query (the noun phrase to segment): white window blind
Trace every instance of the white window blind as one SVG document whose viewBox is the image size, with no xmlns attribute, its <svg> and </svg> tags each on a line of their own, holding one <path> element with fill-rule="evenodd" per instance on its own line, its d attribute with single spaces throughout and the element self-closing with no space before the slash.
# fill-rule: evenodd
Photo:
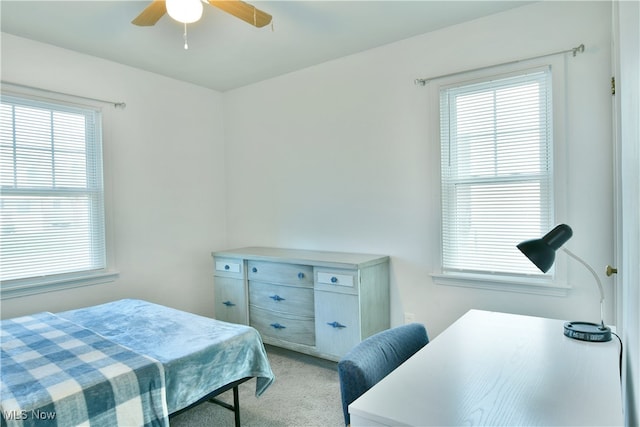
<svg viewBox="0 0 640 427">
<path fill-rule="evenodd" d="M 444 272 L 460 272 L 517 275 L 540 275 L 539 271 L 515 247 L 520 241 L 544 234 L 553 225 L 552 121 L 551 70 L 547 68 L 513 76 L 448 87 L 440 89 L 442 190 L 442 260 Z"/>
<path fill-rule="evenodd" d="M 0 277 L 4 285 L 8 281 L 103 270 L 106 266 L 104 203 L 101 140 L 101 116 L 99 111 L 3 95 L 0 105 L 0 208 Z"/>
</svg>

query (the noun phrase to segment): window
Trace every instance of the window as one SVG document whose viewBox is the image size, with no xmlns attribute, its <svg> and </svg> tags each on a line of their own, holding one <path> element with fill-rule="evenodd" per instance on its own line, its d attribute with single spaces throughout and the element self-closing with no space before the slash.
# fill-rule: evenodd
<svg viewBox="0 0 640 427">
<path fill-rule="evenodd" d="M 102 272 L 106 267 L 104 199 L 102 172 L 101 115 L 97 110 L 3 95 L 0 105 L 0 208 L 0 275 L 3 293 L 17 283 L 23 288 L 25 284 L 46 280 L 57 280 Z"/>
<path fill-rule="evenodd" d="M 516 244 L 523 240 L 544 235 L 553 225 L 552 117 L 551 72 L 549 66 L 512 75 L 440 87 L 440 117 L 442 204 L 442 267 L 444 273 L 450 272 L 518 276 L 545 277 L 516 249 Z"/>
</svg>

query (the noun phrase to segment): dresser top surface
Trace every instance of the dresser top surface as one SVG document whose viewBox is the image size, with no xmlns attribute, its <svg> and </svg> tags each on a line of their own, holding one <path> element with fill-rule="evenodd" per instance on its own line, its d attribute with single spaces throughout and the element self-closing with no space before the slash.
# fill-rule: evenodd
<svg viewBox="0 0 640 427">
<path fill-rule="evenodd" d="M 212 256 L 222 257 L 241 258 L 245 259 L 267 261 L 324 266 L 348 268 L 360 268 L 389 261 L 389 257 L 385 255 L 323 251 L 266 247 L 246 247 L 241 248 L 213 252 Z"/>
</svg>

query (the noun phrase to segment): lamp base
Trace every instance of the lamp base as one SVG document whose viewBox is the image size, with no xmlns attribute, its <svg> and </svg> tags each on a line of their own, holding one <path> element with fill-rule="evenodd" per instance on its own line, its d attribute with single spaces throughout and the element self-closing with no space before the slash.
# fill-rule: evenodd
<svg viewBox="0 0 640 427">
<path fill-rule="evenodd" d="M 591 342 L 607 342 L 611 340 L 611 329 L 601 324 L 586 322 L 566 322 L 564 325 L 564 335 L 570 338 Z"/>
</svg>

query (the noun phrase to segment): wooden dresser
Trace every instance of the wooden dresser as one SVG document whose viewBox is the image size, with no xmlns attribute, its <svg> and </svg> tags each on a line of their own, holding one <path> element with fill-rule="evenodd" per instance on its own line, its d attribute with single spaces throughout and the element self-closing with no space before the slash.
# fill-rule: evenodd
<svg viewBox="0 0 640 427">
<path fill-rule="evenodd" d="M 389 256 L 378 255 L 257 247 L 250 247 L 212 253 L 214 265 L 215 318 L 220 320 L 251 325 L 259 331 L 266 343 L 336 361 L 363 339 L 390 326 L 389 297 Z"/>
</svg>

